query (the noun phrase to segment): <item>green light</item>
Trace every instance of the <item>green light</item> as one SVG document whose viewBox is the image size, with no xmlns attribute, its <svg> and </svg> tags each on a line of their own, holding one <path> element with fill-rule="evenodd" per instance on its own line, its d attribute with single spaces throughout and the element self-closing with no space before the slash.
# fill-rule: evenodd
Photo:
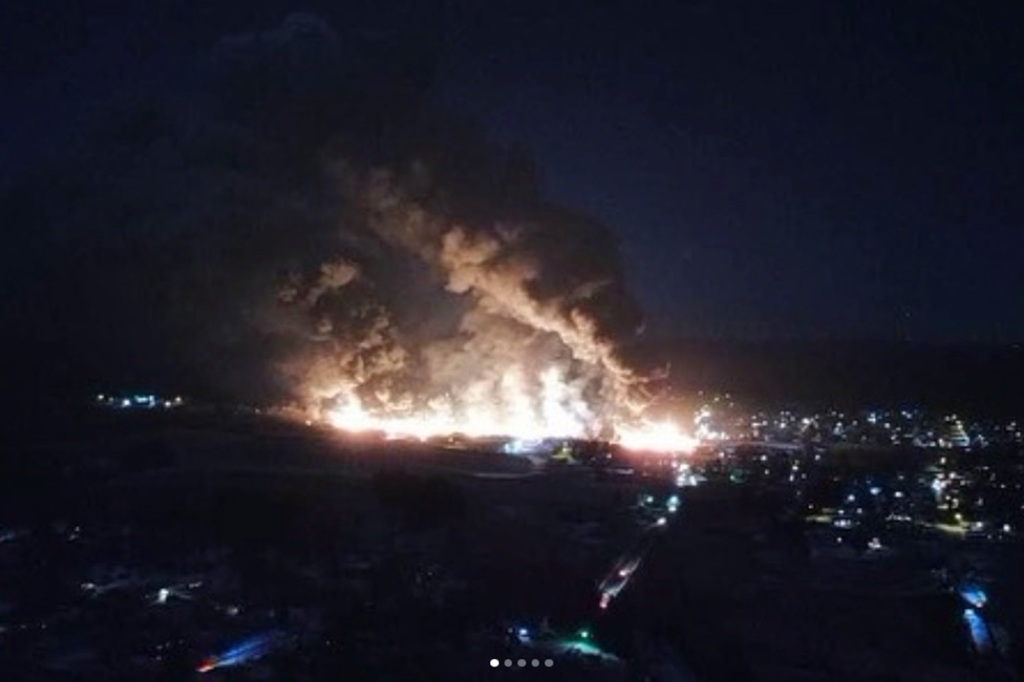
<svg viewBox="0 0 1024 682">
<path fill-rule="evenodd" d="M 589 630 L 585 629 L 581 629 L 579 632 L 579 636 L 583 639 L 588 639 L 590 638 L 590 634 Z"/>
</svg>

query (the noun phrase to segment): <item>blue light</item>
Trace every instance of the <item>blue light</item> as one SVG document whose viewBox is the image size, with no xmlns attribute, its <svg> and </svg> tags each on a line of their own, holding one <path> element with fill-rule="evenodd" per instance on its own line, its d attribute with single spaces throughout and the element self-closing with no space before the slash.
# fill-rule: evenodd
<svg viewBox="0 0 1024 682">
<path fill-rule="evenodd" d="M 972 606 L 979 609 L 985 606 L 987 602 L 987 596 L 984 590 L 980 587 L 976 585 L 967 585 L 960 588 L 959 592 L 962 598 Z"/>
<path fill-rule="evenodd" d="M 968 626 L 971 638 L 976 648 L 980 651 L 988 651 L 992 645 L 987 626 L 984 621 L 977 613 L 974 609 L 968 608 L 963 611 L 963 618 Z"/>
<path fill-rule="evenodd" d="M 242 640 L 235 645 L 218 655 L 211 657 L 208 662 L 204 664 L 202 672 L 216 668 L 239 665 L 266 655 L 281 640 L 282 632 L 274 630 L 269 632 L 258 634 Z"/>
<path fill-rule="evenodd" d="M 501 449 L 503 454 L 514 455 L 520 455 L 537 454 L 546 447 L 546 441 L 543 439 L 512 439 L 505 443 Z"/>
</svg>

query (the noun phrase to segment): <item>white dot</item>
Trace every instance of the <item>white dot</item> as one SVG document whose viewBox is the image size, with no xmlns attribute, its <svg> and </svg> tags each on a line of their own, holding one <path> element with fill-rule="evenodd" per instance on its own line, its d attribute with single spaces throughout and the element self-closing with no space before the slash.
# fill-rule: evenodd
<svg viewBox="0 0 1024 682">
<path fill-rule="evenodd" d="M 552 667 L 554 663 L 552 659 L 546 659 L 544 662 L 545 667 Z"/>
<path fill-rule="evenodd" d="M 518 662 L 518 666 L 521 667 L 525 667 L 526 665 L 526 661 L 523 659 L 519 659 Z"/>
<path fill-rule="evenodd" d="M 533 667 L 538 667 L 540 663 L 541 662 L 537 659 L 533 659 L 531 663 Z"/>
<path fill-rule="evenodd" d="M 500 663 L 498 659 L 491 659 L 490 662 L 490 666 L 493 668 L 499 667 Z"/>
</svg>

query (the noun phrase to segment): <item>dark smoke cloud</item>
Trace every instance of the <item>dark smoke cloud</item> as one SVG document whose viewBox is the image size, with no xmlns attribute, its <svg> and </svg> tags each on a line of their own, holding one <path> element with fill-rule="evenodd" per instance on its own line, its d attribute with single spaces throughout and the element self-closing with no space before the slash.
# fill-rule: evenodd
<svg viewBox="0 0 1024 682">
<path fill-rule="evenodd" d="M 110 117 L 109 125 L 54 167 L 9 187 L 2 208 L 5 223 L 31 233 L 18 243 L 36 245 L 22 269 L 8 274 L 4 318 L 21 330 L 21 347 L 31 347 L 34 334 L 54 340 L 94 378 L 133 380 L 148 377 L 216 388 L 238 397 L 308 400 L 330 398 L 334 386 L 345 385 L 369 405 L 413 405 L 447 397 L 472 383 L 474 394 L 461 399 L 490 400 L 514 370 L 532 387 L 544 368 L 557 366 L 575 392 L 597 410 L 622 401 L 642 383 L 620 354 L 642 326 L 639 309 L 625 288 L 616 241 L 603 225 L 546 200 L 530 158 L 491 141 L 474 126 L 429 105 L 431 60 L 397 40 L 378 42 L 342 35 L 314 16 L 292 15 L 278 29 L 226 37 L 211 51 L 208 87 L 191 93 L 158 93 L 128 103 Z"/>
</svg>

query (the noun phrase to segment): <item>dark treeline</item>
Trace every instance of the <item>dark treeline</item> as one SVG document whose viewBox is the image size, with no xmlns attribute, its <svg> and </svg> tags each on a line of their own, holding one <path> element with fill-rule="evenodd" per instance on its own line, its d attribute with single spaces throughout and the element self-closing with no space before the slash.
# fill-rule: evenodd
<svg viewBox="0 0 1024 682">
<path fill-rule="evenodd" d="M 777 341 L 751 342 L 708 340 L 645 340 L 639 350 L 669 362 L 671 384 L 678 390 L 732 391 L 747 399 L 777 404 L 786 401 L 843 406 L 915 406 L 957 410 L 981 416 L 1019 416 L 1024 413 L 1024 344 L 987 345 L 981 344 L 926 344 L 894 342 L 816 341 Z"/>
</svg>

